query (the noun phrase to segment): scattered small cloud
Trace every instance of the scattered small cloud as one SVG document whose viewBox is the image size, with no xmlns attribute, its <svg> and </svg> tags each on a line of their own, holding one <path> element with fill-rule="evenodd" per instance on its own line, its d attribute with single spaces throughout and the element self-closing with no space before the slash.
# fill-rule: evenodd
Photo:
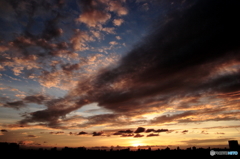
<svg viewBox="0 0 240 159">
<path fill-rule="evenodd" d="M 114 18 L 113 23 L 115 26 L 119 26 L 125 21 L 123 19 L 115 19 Z"/>
<path fill-rule="evenodd" d="M 147 137 L 150 137 L 159 136 L 159 134 L 150 133 L 152 134 L 148 134 Z"/>
<path fill-rule="evenodd" d="M 77 134 L 79 135 L 84 135 L 89 133 L 82 131 Z"/>
<path fill-rule="evenodd" d="M 186 134 L 188 131 L 189 130 L 184 130 L 180 133 Z"/>
<path fill-rule="evenodd" d="M 138 134 L 137 134 L 133 137 L 136 138 L 144 137 L 144 135 Z"/>
<path fill-rule="evenodd" d="M 28 135 L 25 137 L 32 138 L 37 138 L 37 136 L 33 135 Z"/>
<path fill-rule="evenodd" d="M 118 40 L 121 40 L 121 37 L 120 36 L 116 36 L 117 41 Z"/>
<path fill-rule="evenodd" d="M 1 132 L 5 133 L 8 132 L 6 129 L 2 129 Z"/>
<path fill-rule="evenodd" d="M 92 132 L 93 136 L 102 136 L 103 132 L 93 132 L 93 134 Z"/>
</svg>

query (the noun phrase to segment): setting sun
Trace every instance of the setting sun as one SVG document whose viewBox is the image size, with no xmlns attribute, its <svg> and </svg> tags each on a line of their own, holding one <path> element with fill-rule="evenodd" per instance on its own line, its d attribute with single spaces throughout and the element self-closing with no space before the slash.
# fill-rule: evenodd
<svg viewBox="0 0 240 159">
<path fill-rule="evenodd" d="M 136 143 L 132 144 L 132 146 L 137 147 L 137 146 L 141 146 L 143 144 L 139 143 Z"/>
</svg>

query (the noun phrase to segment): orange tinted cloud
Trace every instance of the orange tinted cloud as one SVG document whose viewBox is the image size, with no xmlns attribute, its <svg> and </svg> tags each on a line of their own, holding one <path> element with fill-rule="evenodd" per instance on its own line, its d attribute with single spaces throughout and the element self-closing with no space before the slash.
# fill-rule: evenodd
<svg viewBox="0 0 240 159">
<path fill-rule="evenodd" d="M 75 19 L 78 21 L 84 23 L 90 27 L 95 27 L 99 24 L 103 24 L 107 22 L 111 17 L 111 14 L 107 13 L 108 12 L 103 9 L 104 7 L 105 9 L 106 5 L 106 4 L 99 1 L 95 1 L 89 0 L 91 1 L 84 1 L 80 2 L 80 3 L 82 7 L 83 11 L 80 15 L 78 19 Z M 101 8 L 99 7 L 102 6 L 103 8 Z"/>
<path fill-rule="evenodd" d="M 123 19 L 115 19 L 114 18 L 113 23 L 115 26 L 119 26 L 125 21 Z"/>
<path fill-rule="evenodd" d="M 115 1 L 110 1 L 109 4 L 109 10 L 113 12 L 115 12 L 120 16 L 129 14 L 128 13 L 128 11 L 126 7 L 122 6 L 122 4 L 120 0 L 113 0 Z"/>
<path fill-rule="evenodd" d="M 102 24 L 106 23 L 106 21 L 110 19 L 111 15 L 110 17 L 110 14 L 97 10 L 90 10 L 92 11 L 85 12 L 79 16 L 80 17 L 76 20 L 78 21 L 86 24 L 91 27 L 95 27 L 98 24 Z"/>
</svg>

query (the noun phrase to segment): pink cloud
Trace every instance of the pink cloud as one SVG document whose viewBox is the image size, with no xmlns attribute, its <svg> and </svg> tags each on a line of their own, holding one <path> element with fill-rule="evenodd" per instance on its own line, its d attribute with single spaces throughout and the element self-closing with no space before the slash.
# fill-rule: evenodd
<svg viewBox="0 0 240 159">
<path fill-rule="evenodd" d="M 113 23 L 115 26 L 119 26 L 125 21 L 123 19 L 115 19 L 114 18 Z"/>
</svg>

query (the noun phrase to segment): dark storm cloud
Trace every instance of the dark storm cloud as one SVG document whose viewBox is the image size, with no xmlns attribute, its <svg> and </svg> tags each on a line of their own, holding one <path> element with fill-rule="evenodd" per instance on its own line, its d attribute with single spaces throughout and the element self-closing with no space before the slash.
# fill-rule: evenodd
<svg viewBox="0 0 240 159">
<path fill-rule="evenodd" d="M 53 124 L 60 118 L 71 112 L 80 108 L 84 105 L 95 102 L 100 106 L 110 110 L 116 114 L 98 115 L 91 117 L 86 125 L 93 125 L 107 123 L 109 120 L 118 123 L 123 122 L 116 117 L 118 113 L 122 113 L 129 117 L 143 114 L 147 111 L 151 112 L 151 108 L 166 108 L 172 100 L 188 97 L 200 97 L 204 95 L 218 93 L 231 93 L 240 89 L 239 70 L 233 73 L 220 75 L 216 72 L 224 66 L 240 62 L 239 46 L 240 25 L 237 20 L 240 14 L 239 8 L 240 2 L 233 0 L 226 1 L 220 0 L 200 0 L 193 3 L 190 7 L 174 11 L 166 17 L 165 22 L 159 21 L 158 27 L 154 29 L 137 45 L 124 57 L 119 62 L 118 67 L 101 70 L 98 74 L 83 82 L 79 82 L 76 88 L 65 97 L 69 100 L 69 96 L 72 96 L 71 100 L 76 103 L 67 107 L 48 106 L 47 109 L 31 113 L 27 118 L 22 120 L 23 123 L 34 122 L 49 122 Z M 182 113 L 170 116 L 164 115 L 155 118 L 149 122 L 155 124 L 169 122 L 183 118 L 198 115 L 198 111 L 189 111 Z M 232 117 L 225 117 L 218 120 L 232 120 Z M 230 102 L 237 102 L 238 98 L 232 98 Z M 86 19 L 82 18 L 82 22 L 87 23 Z M 91 3 L 84 0 L 84 3 Z M 90 24 L 95 26 L 95 22 Z M 188 122 L 192 119 L 186 119 Z M 205 114 L 210 112 L 205 111 Z"/>
</svg>

